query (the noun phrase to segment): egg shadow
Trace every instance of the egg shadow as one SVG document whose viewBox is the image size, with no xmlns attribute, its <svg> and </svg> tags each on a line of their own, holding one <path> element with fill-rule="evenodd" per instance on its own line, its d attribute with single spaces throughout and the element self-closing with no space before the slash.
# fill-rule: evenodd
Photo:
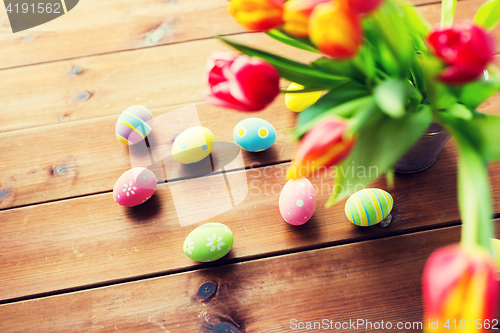
<svg viewBox="0 0 500 333">
<path fill-rule="evenodd" d="M 287 231 L 293 233 L 303 240 L 315 240 L 319 238 L 320 234 L 320 225 L 314 214 L 305 224 L 299 225 L 292 225 L 288 223 L 283 222 L 287 224 Z"/>
<path fill-rule="evenodd" d="M 153 219 L 159 216 L 163 208 L 159 196 L 153 195 L 150 199 L 143 203 L 137 206 L 127 208 L 125 215 L 135 223 L 140 224 L 144 224 L 152 222 Z"/>
<path fill-rule="evenodd" d="M 253 152 L 245 151 L 246 160 L 249 160 L 251 163 L 256 162 L 260 164 L 257 167 L 272 165 L 275 165 L 276 162 L 281 162 L 279 159 L 279 155 L 280 155 L 277 151 L 274 145 L 269 148 L 263 151 L 259 152 Z M 263 161 L 268 161 L 265 163 L 261 162 Z"/>
</svg>

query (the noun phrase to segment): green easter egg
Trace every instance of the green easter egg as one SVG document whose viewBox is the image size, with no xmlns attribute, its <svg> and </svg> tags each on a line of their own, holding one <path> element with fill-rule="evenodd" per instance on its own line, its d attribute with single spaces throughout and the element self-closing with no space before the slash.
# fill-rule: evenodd
<svg viewBox="0 0 500 333">
<path fill-rule="evenodd" d="M 369 226 L 374 225 L 382 221 L 391 212 L 393 205 L 393 200 L 391 195 L 387 192 L 383 190 L 374 188 L 367 188 L 359 191 L 350 196 L 345 205 L 345 213 L 350 222 L 359 226 Z"/>
<path fill-rule="evenodd" d="M 184 253 L 191 259 L 200 262 L 209 262 L 217 260 L 223 257 L 231 250 L 233 243 L 233 235 L 230 229 L 224 224 L 211 222 L 204 224 L 194 229 L 187 237 L 183 246 Z"/>
</svg>

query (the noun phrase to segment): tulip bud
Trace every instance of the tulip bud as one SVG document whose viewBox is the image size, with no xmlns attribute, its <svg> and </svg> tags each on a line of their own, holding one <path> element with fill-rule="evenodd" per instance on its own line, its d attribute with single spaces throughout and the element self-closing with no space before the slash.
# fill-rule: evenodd
<svg viewBox="0 0 500 333">
<path fill-rule="evenodd" d="M 209 103 L 218 106 L 230 108 L 243 111 L 256 111 L 264 109 L 267 105 L 273 101 L 280 91 L 279 85 L 280 75 L 273 66 L 259 58 L 240 55 L 230 52 L 215 52 L 208 58 L 206 78 L 210 89 L 209 93 L 205 95 L 205 100 Z"/>
<path fill-rule="evenodd" d="M 424 332 L 451 332 L 445 327 L 447 320 L 452 332 L 459 332 L 462 323 L 466 323 L 467 332 L 484 332 L 489 331 L 483 326 L 480 330 L 476 325 L 477 320 L 485 321 L 494 319 L 497 298 L 498 286 L 495 276 L 495 265 L 489 253 L 482 247 L 467 249 L 457 245 L 453 245 L 436 250 L 429 258 L 424 269 L 423 280 L 424 314 L 425 322 L 434 322 L 438 319 L 439 325 L 439 330 L 424 324 Z"/>
<path fill-rule="evenodd" d="M 362 42 L 363 35 L 358 16 L 340 3 L 327 2 L 316 6 L 311 15 L 309 23 L 309 36 L 312 41 L 320 51 L 334 58 L 341 60 L 351 58 L 355 56 Z"/>
<path fill-rule="evenodd" d="M 493 60 L 495 50 L 493 38 L 485 30 L 478 26 L 467 23 L 456 24 L 450 29 L 439 30 L 432 32 L 427 40 L 434 50 L 435 54 L 440 58 L 448 65 L 440 75 L 440 80 L 447 83 L 461 84 L 478 78 L 482 74 L 488 63 Z"/>
<path fill-rule="evenodd" d="M 368 14 L 369 13 L 373 11 L 379 7 L 383 0 L 340 0 L 345 2 L 348 8 L 354 13 L 358 15 Z"/>
<path fill-rule="evenodd" d="M 311 176 L 314 172 L 319 171 L 321 167 L 327 168 L 336 165 L 345 159 L 353 148 L 355 140 L 352 136 L 346 134 L 347 126 L 346 122 L 338 118 L 329 117 L 321 121 L 310 130 L 300 142 L 296 152 L 295 157 L 287 173 L 287 178 L 296 180 L 305 177 Z"/>
<path fill-rule="evenodd" d="M 229 7 L 230 14 L 242 25 L 249 30 L 262 31 L 266 31 L 281 26 L 283 22 L 282 15 L 283 17 L 283 6 L 285 2 L 284 0 L 231 0 Z"/>
<path fill-rule="evenodd" d="M 319 5 L 318 4 L 330 2 L 332 0 L 290 0 L 285 3 L 284 8 L 283 20 L 284 20 L 283 30 L 291 35 L 298 37 L 307 38 L 308 36 L 308 30 L 309 18 L 315 6 Z"/>
</svg>

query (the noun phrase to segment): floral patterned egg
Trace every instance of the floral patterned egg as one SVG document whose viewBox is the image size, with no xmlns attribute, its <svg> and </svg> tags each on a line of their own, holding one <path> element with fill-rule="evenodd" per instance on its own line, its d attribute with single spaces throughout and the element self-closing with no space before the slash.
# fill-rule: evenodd
<svg viewBox="0 0 500 333">
<path fill-rule="evenodd" d="M 238 145 L 243 149 L 250 152 L 259 152 L 270 148 L 276 140 L 276 130 L 270 123 L 263 119 L 257 118 L 248 118 L 239 122 L 235 127 L 233 131 L 233 138 L 236 144 Z"/>
<path fill-rule="evenodd" d="M 157 184 L 156 178 L 153 172 L 148 169 L 142 167 L 138 167 L 129 170 L 122 174 L 115 184 L 113 191 L 113 199 L 119 204 L 126 207 L 132 207 L 143 203 L 149 199 L 154 194 Z"/>
<path fill-rule="evenodd" d="M 368 189 L 363 189 L 351 195 L 347 201 L 345 207 L 345 213 L 350 222 L 359 226 L 369 226 L 374 225 L 384 220 L 391 211 L 393 206 L 393 200 L 391 195 L 384 190 L 373 188 L 366 188 Z"/>
<path fill-rule="evenodd" d="M 289 180 L 282 189 L 279 200 L 279 208 L 281 215 L 286 222 L 292 225 L 301 225 L 307 222 L 312 216 L 315 210 L 316 202 L 316 195 L 314 187 L 307 178 L 302 178 L 298 180 Z"/>
<path fill-rule="evenodd" d="M 176 137 L 172 147 L 172 154 L 174 159 L 179 163 L 186 164 L 195 163 L 202 160 L 210 154 L 214 146 L 215 142 L 214 134 L 207 128 L 200 126 L 195 126 L 184 131 Z"/>
<path fill-rule="evenodd" d="M 223 257 L 231 250 L 233 243 L 233 235 L 231 230 L 224 224 L 211 222 L 204 224 L 194 229 L 186 238 L 183 247 L 184 253 L 191 259 L 200 262 L 209 262 L 217 260 Z"/>
<path fill-rule="evenodd" d="M 143 140 L 151 131 L 153 120 L 151 111 L 145 107 L 140 105 L 136 105 L 128 108 L 122 112 L 118 119 L 115 130 L 117 139 L 122 143 L 126 145 L 132 145 Z"/>
</svg>

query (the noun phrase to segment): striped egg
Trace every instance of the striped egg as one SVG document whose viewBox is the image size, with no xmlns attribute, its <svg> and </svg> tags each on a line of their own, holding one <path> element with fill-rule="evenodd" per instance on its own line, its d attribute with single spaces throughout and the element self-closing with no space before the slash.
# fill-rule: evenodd
<svg viewBox="0 0 500 333">
<path fill-rule="evenodd" d="M 126 145 L 132 145 L 141 141 L 151 132 L 151 128 L 153 123 L 151 110 L 141 105 L 136 105 L 128 108 L 122 112 L 118 119 L 115 130 L 117 139 L 122 143 Z"/>
<path fill-rule="evenodd" d="M 368 189 L 363 189 L 351 195 L 347 201 L 345 207 L 345 213 L 349 221 L 358 226 L 369 226 L 374 225 L 384 220 L 391 211 L 393 206 L 393 200 L 391 195 L 384 190 L 373 188 L 366 188 Z"/>
</svg>

